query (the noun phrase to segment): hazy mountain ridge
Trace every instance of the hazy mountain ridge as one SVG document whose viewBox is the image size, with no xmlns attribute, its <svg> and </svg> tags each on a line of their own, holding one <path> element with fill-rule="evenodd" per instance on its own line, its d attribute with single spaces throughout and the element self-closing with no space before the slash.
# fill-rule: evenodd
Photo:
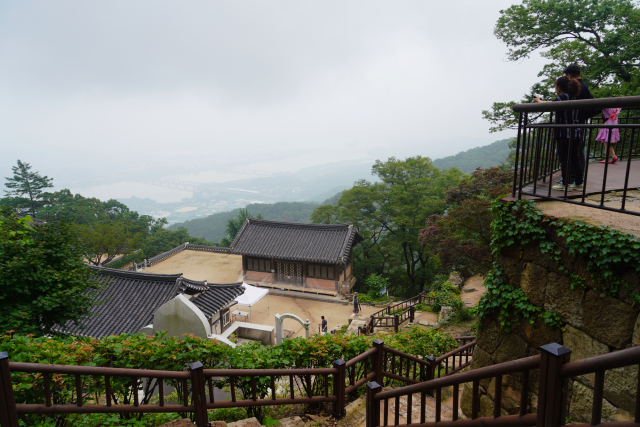
<svg viewBox="0 0 640 427">
<path fill-rule="evenodd" d="M 308 202 L 278 202 L 271 204 L 250 204 L 245 207 L 252 216 L 262 215 L 264 219 L 278 221 L 308 223 L 312 212 L 319 204 Z M 202 218 L 198 218 L 175 224 L 169 227 L 170 230 L 176 230 L 181 227 L 186 227 L 190 234 L 195 237 L 202 237 L 210 241 L 218 241 L 225 236 L 228 220 L 237 216 L 241 209 L 240 207 L 231 211 L 218 213 Z"/>
<path fill-rule="evenodd" d="M 478 167 L 487 168 L 493 166 L 497 166 L 506 161 L 510 151 L 508 144 L 513 138 L 500 140 L 486 146 L 476 147 L 454 155 L 434 160 L 433 165 L 441 169 L 447 169 L 455 167 L 468 174 L 472 172 Z"/>
</svg>

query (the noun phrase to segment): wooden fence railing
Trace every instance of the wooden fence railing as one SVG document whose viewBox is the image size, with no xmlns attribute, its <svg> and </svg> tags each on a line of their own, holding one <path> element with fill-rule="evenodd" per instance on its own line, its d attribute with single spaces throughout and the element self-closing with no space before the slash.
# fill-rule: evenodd
<svg viewBox="0 0 640 427">
<path fill-rule="evenodd" d="M 87 366 L 56 365 L 10 362 L 6 352 L 0 352 L 0 427 L 18 427 L 19 416 L 30 414 L 114 413 L 154 413 L 163 412 L 194 413 L 197 427 L 209 425 L 207 410 L 217 408 L 322 403 L 332 403 L 332 413 L 337 417 L 344 415 L 347 395 L 355 392 L 370 381 L 384 382 L 385 378 L 412 384 L 432 379 L 440 362 L 433 355 L 423 359 L 386 347 L 382 340 L 375 340 L 371 349 L 347 361 L 336 360 L 330 368 L 286 369 L 205 369 L 200 362 L 189 364 L 189 371 L 167 371 Z M 22 374 L 34 374 L 42 393 L 38 394 L 40 402 L 15 403 L 11 372 Z M 53 391 L 52 376 L 68 375 L 72 398 L 66 403 L 57 402 L 58 390 Z M 177 389 L 179 402 L 166 402 L 165 381 Z M 215 400 L 214 389 L 230 389 L 230 400 Z M 289 389 L 286 397 L 276 395 L 279 386 L 288 385 Z M 139 390 L 146 383 L 144 397 L 140 402 Z M 97 391 L 103 391 L 104 399 L 96 399 Z M 157 403 L 150 403 L 152 394 L 157 396 Z M 445 369 L 444 376 L 458 371 Z M 466 344 L 466 353 L 475 342 Z M 123 388 L 128 397 L 122 398 Z"/>
<path fill-rule="evenodd" d="M 392 390 L 384 391 L 380 382 L 367 383 L 367 427 L 408 425 L 428 427 L 450 427 L 521 426 L 558 427 L 564 425 L 566 420 L 569 388 L 568 378 L 595 373 L 594 392 L 590 424 L 573 424 L 578 427 L 596 426 L 601 424 L 605 372 L 613 369 L 640 364 L 640 346 L 569 363 L 571 350 L 554 343 L 540 347 L 542 354 L 469 371 L 455 375 L 448 375 Z M 503 415 L 502 404 L 503 376 L 520 374 L 520 395 L 519 414 Z M 492 417 L 479 417 L 480 401 L 479 390 L 481 380 L 491 380 L 495 384 Z M 471 382 L 471 419 L 459 419 L 459 397 L 460 386 Z M 442 405 L 441 392 L 444 387 L 453 387 L 453 399 L 451 420 L 442 420 Z M 536 369 L 538 377 L 538 396 L 536 413 L 529 411 L 531 404 L 529 396 L 529 379 Z M 632 426 L 640 424 L 640 394 L 636 388 L 635 403 L 635 420 L 631 422 L 611 422 L 606 424 L 613 426 Z M 435 392 L 435 422 L 426 422 L 425 403 L 426 395 Z M 413 419 L 411 400 L 414 394 L 419 394 L 421 400 L 419 420 Z M 398 407 L 403 396 L 407 401 L 407 412 L 406 423 L 400 424 Z M 394 399 L 394 421 L 389 421 L 389 402 Z M 458 351 L 464 351 L 462 347 Z"/>
<path fill-rule="evenodd" d="M 374 332 L 375 328 L 386 327 L 393 327 L 397 333 L 401 324 L 407 321 L 413 322 L 415 313 L 416 305 L 424 303 L 429 304 L 433 304 L 436 298 L 427 296 L 423 294 L 419 294 L 409 299 L 384 308 L 372 314 L 366 322 L 364 326 L 358 330 L 358 334 L 370 334 Z"/>
</svg>

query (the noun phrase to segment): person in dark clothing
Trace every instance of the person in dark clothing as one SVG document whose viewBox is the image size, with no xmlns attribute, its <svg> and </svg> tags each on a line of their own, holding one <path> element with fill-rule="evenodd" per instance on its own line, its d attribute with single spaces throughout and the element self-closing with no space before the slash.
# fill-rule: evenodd
<svg viewBox="0 0 640 427">
<path fill-rule="evenodd" d="M 325 332 L 326 333 L 328 328 L 327 321 L 326 321 L 324 316 L 321 316 L 321 332 Z"/>
<path fill-rule="evenodd" d="M 581 70 L 579 66 L 575 64 L 571 64 L 564 69 L 564 74 L 571 79 L 577 81 L 580 85 L 580 93 L 576 96 L 576 100 L 593 99 L 594 97 L 591 93 L 588 87 L 584 82 L 581 76 Z M 576 178 L 574 175 L 574 171 L 584 173 L 586 162 L 584 146 L 584 138 L 582 138 L 577 148 L 579 155 L 579 161 L 575 170 L 572 166 L 572 173 L 570 177 L 570 182 L 576 182 Z M 587 120 L 595 115 L 600 113 L 600 110 L 578 110 L 578 120 L 580 124 L 586 124 Z"/>
<path fill-rule="evenodd" d="M 359 313 L 361 307 L 359 302 L 357 292 L 354 294 L 353 303 L 354 307 L 353 312 L 357 314 Z"/>
<path fill-rule="evenodd" d="M 565 183 L 568 183 L 568 190 L 582 190 L 583 182 L 583 173 L 580 169 L 580 155 L 579 150 L 581 146 L 582 129 L 554 128 L 554 138 L 557 142 L 557 153 L 561 166 L 562 182 L 552 188 L 556 190 L 565 190 Z M 562 76 L 555 81 L 555 90 L 558 96 L 551 102 L 575 100 L 581 89 L 578 82 L 566 76 Z M 555 124 L 579 124 L 578 110 L 566 110 L 564 111 L 558 111 L 555 116 Z M 533 102 L 545 102 L 536 97 Z M 574 176 L 575 182 L 570 184 L 570 177 Z M 570 161 L 571 171 L 567 170 Z"/>
</svg>

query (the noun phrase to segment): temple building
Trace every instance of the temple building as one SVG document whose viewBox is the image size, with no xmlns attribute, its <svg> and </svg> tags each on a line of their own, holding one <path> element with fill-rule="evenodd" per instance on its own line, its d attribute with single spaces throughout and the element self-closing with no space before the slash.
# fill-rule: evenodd
<svg viewBox="0 0 640 427">
<path fill-rule="evenodd" d="M 251 218 L 247 218 L 230 247 L 230 254 L 242 255 L 242 272 L 245 282 L 262 286 L 335 295 L 349 293 L 357 280 L 352 274 L 353 266 L 353 246 L 364 239 L 351 224 L 311 224 L 282 222 Z"/>
<path fill-rule="evenodd" d="M 182 274 L 157 274 L 142 272 L 126 271 L 102 267 L 88 266 L 93 272 L 93 278 L 103 285 L 102 289 L 91 294 L 95 303 L 90 315 L 83 318 L 76 324 L 70 321 L 56 328 L 61 333 L 98 338 L 126 333 L 153 333 L 148 327 L 153 323 L 154 315 L 159 308 L 171 300 L 181 295 L 200 311 L 208 324 L 207 334 L 215 334 L 222 333 L 231 326 L 230 309 L 236 303 L 235 298 L 244 293 L 242 283 L 216 284 L 186 279 Z"/>
</svg>

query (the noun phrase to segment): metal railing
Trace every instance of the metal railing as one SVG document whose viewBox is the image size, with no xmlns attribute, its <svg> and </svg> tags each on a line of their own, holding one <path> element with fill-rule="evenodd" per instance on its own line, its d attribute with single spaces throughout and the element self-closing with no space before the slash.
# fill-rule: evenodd
<svg viewBox="0 0 640 427">
<path fill-rule="evenodd" d="M 626 209 L 627 191 L 640 186 L 640 96 L 626 97 L 524 104 L 518 104 L 513 107 L 514 112 L 519 113 L 512 196 L 521 199 L 524 195 L 549 200 L 554 200 L 640 216 L 640 211 Z M 571 157 L 567 162 L 567 170 L 584 176 L 584 185 L 582 191 L 572 191 L 566 186 L 563 191 L 552 190 L 559 175 L 560 163 L 556 155 L 557 144 L 553 134 L 559 129 L 582 129 L 580 138 L 574 136 L 574 131 L 570 132 L 568 153 L 570 153 L 577 147 L 580 159 L 579 164 L 571 164 Z M 603 124 L 603 117 L 589 118 L 585 124 L 565 125 L 554 125 L 554 114 L 568 110 L 589 111 L 600 110 L 606 108 L 623 108 L 622 114 L 618 117 L 618 124 Z M 621 207 L 605 206 L 605 192 L 622 191 Z M 615 147 L 620 164 L 613 166 L 607 162 L 602 166 L 592 163 L 597 160 L 606 160 L 611 146 Z M 608 141 L 604 143 L 595 140 L 600 129 L 608 129 Z M 620 141 L 611 143 L 612 129 L 619 129 Z M 600 194 L 599 204 L 586 198 L 595 194 Z"/>
<path fill-rule="evenodd" d="M 565 425 L 568 405 L 569 378 L 587 374 L 595 373 L 594 392 L 590 424 L 573 424 L 580 427 L 595 426 L 601 424 L 605 371 L 640 364 L 640 346 L 569 363 L 571 350 L 554 343 L 540 347 L 541 354 L 457 374 L 446 376 L 383 392 L 380 382 L 367 383 L 367 427 L 374 427 L 394 425 L 447 426 L 481 427 L 488 426 L 523 426 L 556 427 Z M 503 378 L 509 375 L 519 375 L 520 391 L 518 414 L 504 415 L 502 406 Z M 493 416 L 479 417 L 480 407 L 480 383 L 487 383 L 481 386 L 488 391 L 488 384 L 494 383 Z M 459 419 L 459 396 L 460 386 L 471 382 L 471 419 Z M 442 420 L 442 390 L 447 387 L 453 387 L 453 399 L 451 420 Z M 529 410 L 532 404 L 529 394 L 530 379 L 537 369 L 538 393 L 536 412 Z M 628 426 L 640 424 L 640 394 L 636 388 L 635 405 L 635 420 L 631 422 L 611 422 L 610 425 Z M 426 396 L 435 393 L 435 422 L 426 422 Z M 419 421 L 413 419 L 411 400 L 414 394 L 419 394 L 421 400 Z M 400 398 L 405 398 L 407 403 L 406 423 L 400 424 Z M 389 419 L 389 402 L 392 398 L 395 404 L 393 424 Z"/>
<path fill-rule="evenodd" d="M 433 379 L 442 362 L 457 353 L 454 351 L 437 359 L 432 356 L 423 359 L 386 347 L 382 340 L 374 340 L 372 348 L 348 361 L 336 360 L 330 368 L 276 369 L 205 369 L 200 362 L 190 363 L 188 372 L 87 366 L 53 365 L 46 364 L 9 362 L 7 353 L 0 353 L 0 427 L 17 427 L 19 415 L 36 414 L 110 413 L 125 414 L 170 412 L 195 414 L 196 425 L 200 427 L 208 425 L 207 410 L 218 408 L 304 404 L 331 403 L 333 416 L 340 417 L 345 414 L 347 395 L 354 393 L 370 381 L 384 382 L 385 379 L 413 384 Z M 35 374 L 33 380 L 38 382 L 40 403 L 15 403 L 11 372 L 22 374 Z M 69 377 L 71 403 L 59 403 L 60 385 L 51 380 L 63 375 Z M 179 402 L 167 403 L 165 392 L 165 382 L 176 389 Z M 225 388 L 230 390 L 230 400 L 216 400 L 213 390 Z M 289 385 L 288 396 L 282 397 L 277 395 L 278 386 Z M 475 341 L 460 348 L 468 354 Z M 445 369 L 444 376 L 458 371 Z M 103 391 L 104 398 L 95 398 L 99 391 Z M 153 394 L 157 396 L 157 403 L 151 403 Z M 142 400 L 139 394 L 140 389 L 144 390 Z"/>
</svg>

